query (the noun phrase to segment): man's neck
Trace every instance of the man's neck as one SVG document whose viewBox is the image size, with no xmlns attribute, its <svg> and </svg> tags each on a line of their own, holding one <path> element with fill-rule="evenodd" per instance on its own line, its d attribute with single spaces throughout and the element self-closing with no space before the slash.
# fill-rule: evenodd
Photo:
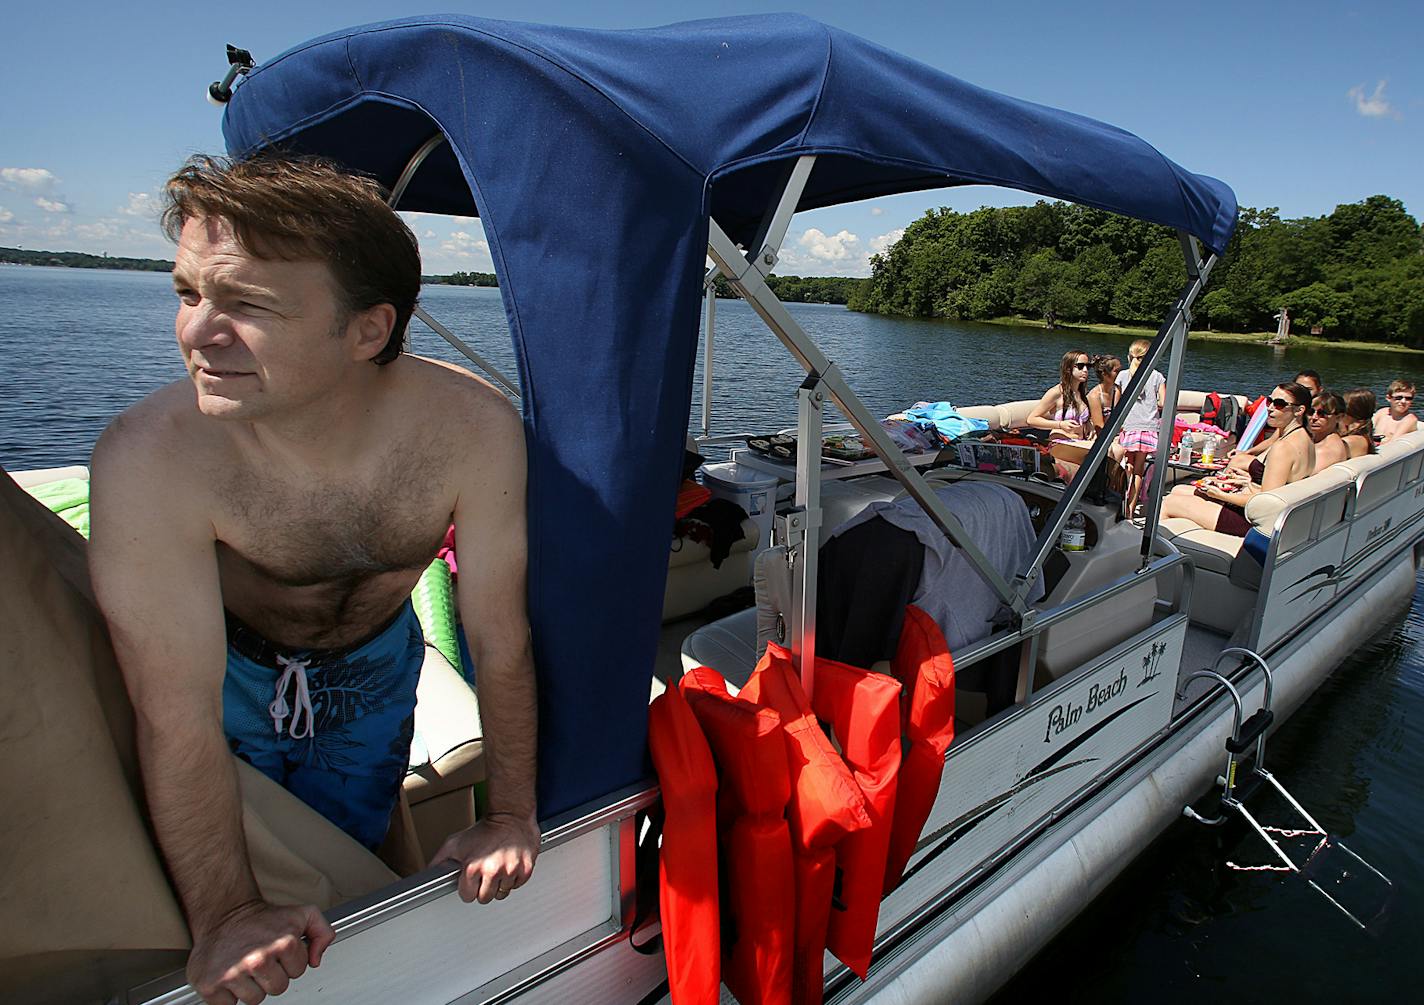
<svg viewBox="0 0 1424 1005">
<path fill-rule="evenodd" d="M 307 471 L 343 467 L 373 441 L 372 433 L 382 401 L 383 387 L 393 375 L 386 372 L 392 364 L 379 368 L 368 362 L 348 380 L 343 381 L 339 391 L 328 394 L 295 412 L 247 423 L 242 438 L 268 458 L 283 465 Z"/>
</svg>

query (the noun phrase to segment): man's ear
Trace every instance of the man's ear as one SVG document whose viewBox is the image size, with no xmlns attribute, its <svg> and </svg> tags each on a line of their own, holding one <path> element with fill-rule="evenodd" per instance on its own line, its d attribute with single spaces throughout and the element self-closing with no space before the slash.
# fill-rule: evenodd
<svg viewBox="0 0 1424 1005">
<path fill-rule="evenodd" d="M 396 311 L 393 305 L 388 303 L 381 303 L 361 311 L 353 313 L 348 323 L 348 334 L 353 328 L 356 336 L 353 345 L 353 358 L 357 361 L 368 361 L 381 352 L 387 344 L 396 320 Z"/>
</svg>

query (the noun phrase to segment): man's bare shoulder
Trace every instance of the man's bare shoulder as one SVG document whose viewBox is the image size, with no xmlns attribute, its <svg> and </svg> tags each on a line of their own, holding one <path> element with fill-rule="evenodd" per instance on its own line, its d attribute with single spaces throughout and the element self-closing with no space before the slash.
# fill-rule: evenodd
<svg viewBox="0 0 1424 1005">
<path fill-rule="evenodd" d="M 194 404 L 194 392 L 190 381 L 180 380 L 158 389 L 125 410 L 112 420 L 95 446 L 92 463 L 96 478 L 146 482 L 155 493 L 175 486 L 173 482 L 194 469 L 194 458 L 209 456 L 220 446 L 210 423 L 204 423 Z"/>
<path fill-rule="evenodd" d="M 456 365 L 437 360 L 411 355 L 406 358 L 410 364 L 411 382 L 426 403 L 426 415 L 437 411 L 443 421 L 463 439 L 470 434 L 477 437 L 476 443 L 499 447 L 511 443 L 523 445 L 522 419 L 514 405 L 492 384 L 468 370 Z"/>
</svg>

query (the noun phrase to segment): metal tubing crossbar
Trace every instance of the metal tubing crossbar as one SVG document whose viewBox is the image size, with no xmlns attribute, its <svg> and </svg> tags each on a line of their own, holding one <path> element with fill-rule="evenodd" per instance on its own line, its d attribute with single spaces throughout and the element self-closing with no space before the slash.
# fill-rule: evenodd
<svg viewBox="0 0 1424 1005">
<path fill-rule="evenodd" d="M 1123 391 L 1122 400 L 1131 400 L 1138 394 L 1153 368 L 1169 348 L 1173 351 L 1164 401 L 1172 403 L 1173 408 L 1164 408 L 1163 432 L 1159 434 L 1157 476 L 1154 480 L 1153 497 L 1143 539 L 1143 564 L 1150 560 L 1151 538 L 1155 529 L 1165 468 L 1165 448 L 1169 447 L 1175 414 L 1175 404 L 1192 304 L 1204 288 L 1217 259 L 1215 255 L 1195 262 L 1196 276 L 1186 285 L 1154 339 L 1138 370 Z M 1028 565 L 1015 579 L 1016 597 L 1026 598 L 1074 508 L 1078 505 L 1092 476 L 1105 461 L 1130 411 L 1126 407 L 1116 409 L 1090 449 L 1074 479 L 1068 486 L 1036 541 L 1033 555 Z"/>
<path fill-rule="evenodd" d="M 414 309 L 413 314 L 443 338 L 455 349 L 489 375 L 517 400 L 521 397 L 517 386 L 500 372 L 496 367 L 418 305 Z M 418 170 L 433 151 L 445 143 L 444 133 L 436 133 L 425 141 L 413 154 L 399 176 L 387 200 L 389 207 L 395 209 Z"/>
<path fill-rule="evenodd" d="M 709 227 L 709 254 L 731 284 L 809 374 L 817 377 L 865 442 L 871 445 L 892 474 L 921 506 L 952 543 L 957 546 L 999 598 L 1022 617 L 1027 606 L 969 536 L 964 527 L 920 475 L 841 376 L 837 367 L 825 356 L 767 286 L 760 272 L 743 255 L 714 219 Z M 802 442 L 797 456 L 815 449 L 815 445 Z M 819 456 L 816 452 L 814 476 L 819 479 Z M 808 538 L 808 546 L 814 547 L 814 538 Z"/>
</svg>

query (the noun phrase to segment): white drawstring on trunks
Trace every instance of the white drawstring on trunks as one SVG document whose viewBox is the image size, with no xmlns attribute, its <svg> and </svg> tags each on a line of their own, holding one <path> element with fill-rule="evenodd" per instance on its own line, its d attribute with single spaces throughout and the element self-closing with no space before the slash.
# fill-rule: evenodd
<svg viewBox="0 0 1424 1005">
<path fill-rule="evenodd" d="M 306 673 L 310 661 L 306 659 L 290 659 L 279 654 L 276 658 L 283 671 L 276 684 L 274 701 L 269 705 L 269 712 L 274 724 L 275 731 L 280 737 L 284 720 L 291 716 L 288 726 L 288 735 L 295 740 L 314 736 L 314 721 Z M 293 678 L 296 683 L 296 710 L 289 709 L 285 694 Z M 299 724 L 305 713 L 305 732 L 298 732 Z"/>
</svg>

